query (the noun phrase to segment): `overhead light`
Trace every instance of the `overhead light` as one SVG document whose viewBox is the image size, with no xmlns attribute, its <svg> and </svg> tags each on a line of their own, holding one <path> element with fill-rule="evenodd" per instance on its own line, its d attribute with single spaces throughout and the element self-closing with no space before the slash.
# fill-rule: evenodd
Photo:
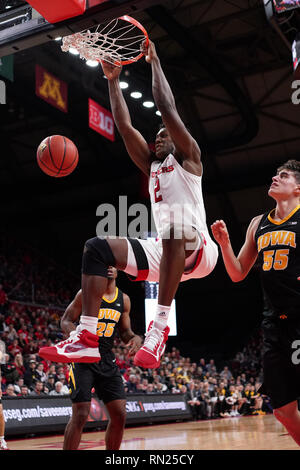
<svg viewBox="0 0 300 470">
<path fill-rule="evenodd" d="M 161 112 L 158 110 L 157 109 L 156 114 L 157 116 L 161 116 Z"/>
<path fill-rule="evenodd" d="M 55 41 L 59 41 L 63 38 L 61 37 L 57 37 L 56 36 Z"/>
<path fill-rule="evenodd" d="M 9 9 L 12 8 L 12 5 L 7 5 L 6 4 L 5 9 Z"/>
<path fill-rule="evenodd" d="M 144 103 L 143 101 L 143 106 L 147 108 L 151 108 L 154 107 L 154 103 L 151 101 L 145 101 Z"/>
<path fill-rule="evenodd" d="M 86 65 L 88 65 L 90 67 L 97 67 L 99 64 L 100 63 L 96 60 L 92 60 L 88 59 L 87 61 L 86 59 Z"/>
<path fill-rule="evenodd" d="M 78 50 L 72 47 L 70 47 L 69 50 L 70 53 L 74 55 L 79 55 L 79 54 Z"/>
<path fill-rule="evenodd" d="M 131 93 L 130 96 L 135 99 L 140 99 L 142 97 L 142 93 L 137 91 L 135 91 Z"/>
<path fill-rule="evenodd" d="M 129 85 L 128 84 L 127 82 L 121 81 L 120 82 L 120 88 L 123 89 L 127 89 Z"/>
</svg>

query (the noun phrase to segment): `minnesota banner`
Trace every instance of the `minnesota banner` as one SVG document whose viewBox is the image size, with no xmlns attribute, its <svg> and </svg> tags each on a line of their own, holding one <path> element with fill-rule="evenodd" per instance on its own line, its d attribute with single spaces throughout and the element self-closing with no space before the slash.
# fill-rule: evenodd
<svg viewBox="0 0 300 470">
<path fill-rule="evenodd" d="M 63 81 L 51 74 L 47 70 L 40 66 L 36 64 L 36 95 L 51 105 L 66 113 L 68 112 L 68 85 Z"/>
</svg>

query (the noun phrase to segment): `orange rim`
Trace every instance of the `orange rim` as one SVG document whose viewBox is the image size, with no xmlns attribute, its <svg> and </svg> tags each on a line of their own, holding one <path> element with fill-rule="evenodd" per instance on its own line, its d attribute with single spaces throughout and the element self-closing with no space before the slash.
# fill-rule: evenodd
<svg viewBox="0 0 300 470">
<path fill-rule="evenodd" d="M 126 15 L 123 16 L 118 18 L 119 19 L 126 21 L 132 24 L 141 30 L 144 35 L 145 35 L 146 45 L 147 47 L 149 43 L 149 39 L 148 34 L 146 30 L 137 20 L 130 16 Z M 138 56 L 133 59 L 131 59 L 119 62 L 123 65 L 131 64 L 132 63 L 138 61 L 142 56 L 143 58 L 144 54 L 142 51 Z"/>
</svg>

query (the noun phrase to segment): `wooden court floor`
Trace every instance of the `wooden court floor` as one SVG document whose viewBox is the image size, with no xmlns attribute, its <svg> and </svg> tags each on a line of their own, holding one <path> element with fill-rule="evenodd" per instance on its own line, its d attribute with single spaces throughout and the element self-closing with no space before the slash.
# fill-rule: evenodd
<svg viewBox="0 0 300 470">
<path fill-rule="evenodd" d="M 271 415 L 260 416 L 229 418 L 205 421 L 173 423 L 147 426 L 126 428 L 121 449 L 130 451 L 139 450 L 296 450 L 300 449 L 290 436 L 286 432 L 282 425 Z M 62 450 L 63 435 L 52 435 L 25 439 L 6 439 L 10 450 Z M 83 433 L 79 450 L 105 450 L 104 431 Z"/>
</svg>

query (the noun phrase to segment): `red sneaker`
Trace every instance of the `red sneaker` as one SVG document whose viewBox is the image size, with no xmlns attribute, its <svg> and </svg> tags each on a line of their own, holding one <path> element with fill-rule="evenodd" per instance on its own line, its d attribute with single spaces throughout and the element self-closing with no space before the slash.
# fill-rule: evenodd
<svg viewBox="0 0 300 470">
<path fill-rule="evenodd" d="M 165 350 L 167 340 L 170 329 L 167 325 L 163 331 L 153 327 L 153 321 L 151 321 L 148 328 L 145 339 L 144 344 L 135 355 L 134 360 L 134 365 L 140 366 L 144 368 L 148 368 L 153 369 L 159 367 L 160 363 L 160 359 Z"/>
<path fill-rule="evenodd" d="M 67 363 L 74 362 L 91 363 L 100 361 L 101 358 L 98 347 L 98 342 L 99 338 L 97 335 L 93 334 L 86 330 L 79 330 L 77 326 L 77 329 L 71 332 L 69 338 L 50 347 L 44 347 L 39 350 L 38 355 L 43 358 L 55 362 Z"/>
</svg>

